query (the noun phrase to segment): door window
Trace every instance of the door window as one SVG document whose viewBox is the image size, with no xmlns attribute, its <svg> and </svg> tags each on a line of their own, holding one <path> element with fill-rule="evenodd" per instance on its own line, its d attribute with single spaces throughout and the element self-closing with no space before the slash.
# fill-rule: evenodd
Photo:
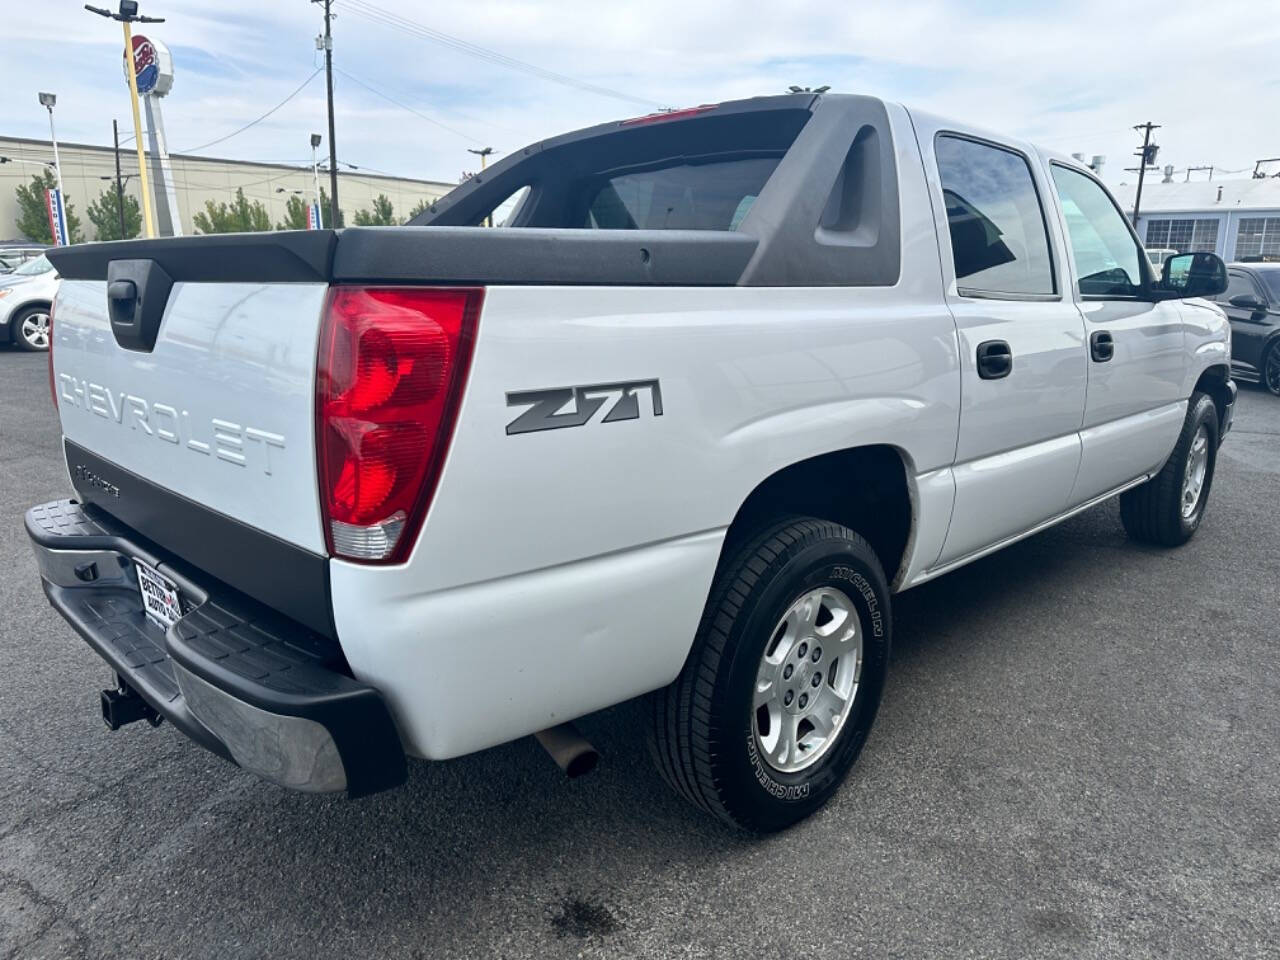
<svg viewBox="0 0 1280 960">
<path fill-rule="evenodd" d="M 1055 164 L 1050 168 L 1062 205 L 1079 279 L 1079 290 L 1082 297 L 1131 298 L 1140 294 L 1144 279 L 1140 264 L 1142 255 L 1126 221 L 1104 189 L 1088 176 Z"/>
<path fill-rule="evenodd" d="M 1232 271 L 1228 275 L 1228 285 L 1226 290 L 1214 299 L 1227 304 L 1233 297 L 1245 295 L 1260 297 L 1255 285 L 1251 279 L 1245 274 Z"/>
<path fill-rule="evenodd" d="M 958 288 L 961 295 L 1042 296 L 1056 293 L 1047 229 L 1031 171 L 1026 159 L 1015 151 L 955 136 L 940 135 L 934 144 L 944 197 Z"/>
</svg>

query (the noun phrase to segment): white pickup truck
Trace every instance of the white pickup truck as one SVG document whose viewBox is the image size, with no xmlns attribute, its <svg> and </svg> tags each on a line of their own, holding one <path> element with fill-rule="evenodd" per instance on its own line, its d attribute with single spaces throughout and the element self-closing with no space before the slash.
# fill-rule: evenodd
<svg viewBox="0 0 1280 960">
<path fill-rule="evenodd" d="M 777 830 L 809 814 L 833 794 L 865 745 L 890 662 L 891 597 L 1119 494 L 1124 527 L 1137 540 L 1175 547 L 1201 523 L 1234 400 L 1227 320 L 1205 297 L 1223 290 L 1226 270 L 1212 253 L 1171 257 L 1157 278 L 1126 218 L 1088 168 L 1028 144 L 868 97 L 802 94 L 725 103 L 611 123 L 531 145 L 458 188 L 410 226 L 88 244 L 49 253 L 64 279 L 55 302 L 50 374 L 75 498 L 34 507 L 26 518 L 48 599 L 115 672 L 101 702 L 108 725 L 163 719 L 239 766 L 292 788 L 364 795 L 402 782 L 407 758 L 448 759 L 535 732 L 574 771 L 592 758 L 570 720 L 647 693 L 656 763 L 673 788 L 715 815 L 750 830 Z M 515 208 L 500 229 L 482 227 L 495 210 Z"/>
</svg>

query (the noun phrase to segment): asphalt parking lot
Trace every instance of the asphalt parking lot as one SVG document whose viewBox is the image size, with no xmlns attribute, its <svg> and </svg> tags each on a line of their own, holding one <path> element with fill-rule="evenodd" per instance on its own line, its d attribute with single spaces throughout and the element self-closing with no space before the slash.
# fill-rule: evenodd
<svg viewBox="0 0 1280 960">
<path fill-rule="evenodd" d="M 1172 553 L 1134 547 L 1123 538 L 1115 502 L 898 598 L 894 662 L 880 720 L 849 783 L 820 815 L 783 835 L 756 840 L 729 832 L 671 795 L 649 765 L 639 710 L 628 704 L 581 723 L 604 755 L 595 775 L 567 782 L 530 739 L 450 763 L 413 763 L 408 787 L 361 801 L 291 794 L 236 770 L 166 728 L 105 731 L 96 702 L 108 671 L 46 604 L 21 524 L 27 506 L 67 493 L 43 358 L 0 348 L 0 623 L 0 957 L 760 957 L 1276 957 L 1280 893 L 1280 399 L 1242 386 L 1235 431 L 1222 449 L 1208 514 L 1194 542 Z"/>
</svg>

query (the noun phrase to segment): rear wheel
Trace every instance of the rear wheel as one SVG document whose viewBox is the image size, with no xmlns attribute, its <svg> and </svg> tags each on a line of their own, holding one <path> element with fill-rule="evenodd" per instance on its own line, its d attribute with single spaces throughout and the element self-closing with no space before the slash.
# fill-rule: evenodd
<svg viewBox="0 0 1280 960">
<path fill-rule="evenodd" d="M 49 349 L 50 333 L 49 308 L 45 306 L 31 306 L 18 311 L 12 321 L 12 339 L 22 349 L 29 351 L 44 351 Z"/>
<path fill-rule="evenodd" d="M 1264 387 L 1274 395 L 1280 396 L 1280 339 L 1272 343 L 1263 360 L 1261 382 Z"/>
<path fill-rule="evenodd" d="M 653 725 L 652 750 L 661 774 L 684 797 L 735 826 L 762 832 L 782 829 L 811 814 L 831 797 L 855 762 L 876 716 L 885 677 L 890 641 L 889 593 L 883 572 L 873 551 L 862 537 L 840 525 L 816 519 L 796 519 L 772 525 L 746 544 L 719 572 L 684 670 L 670 686 L 652 695 Z"/>
<path fill-rule="evenodd" d="M 1208 394 L 1197 392 L 1192 395 L 1182 430 L 1173 452 L 1160 472 L 1144 484 L 1122 495 L 1120 499 L 1122 524 L 1130 537 L 1141 542 L 1164 546 L 1178 546 L 1188 541 L 1198 528 L 1203 517 L 1213 480 L 1219 436 L 1219 423 L 1214 402 Z"/>
</svg>

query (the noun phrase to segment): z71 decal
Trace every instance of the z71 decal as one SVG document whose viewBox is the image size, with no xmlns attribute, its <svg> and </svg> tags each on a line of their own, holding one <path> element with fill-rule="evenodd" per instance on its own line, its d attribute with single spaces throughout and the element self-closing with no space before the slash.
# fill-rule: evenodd
<svg viewBox="0 0 1280 960">
<path fill-rule="evenodd" d="M 638 391 L 648 391 L 654 418 L 663 415 L 659 380 L 653 379 L 514 392 L 506 393 L 507 406 L 530 406 L 530 408 L 505 426 L 508 435 L 586 425 L 600 409 L 613 401 L 600 423 L 640 419 L 641 407 Z"/>
</svg>

